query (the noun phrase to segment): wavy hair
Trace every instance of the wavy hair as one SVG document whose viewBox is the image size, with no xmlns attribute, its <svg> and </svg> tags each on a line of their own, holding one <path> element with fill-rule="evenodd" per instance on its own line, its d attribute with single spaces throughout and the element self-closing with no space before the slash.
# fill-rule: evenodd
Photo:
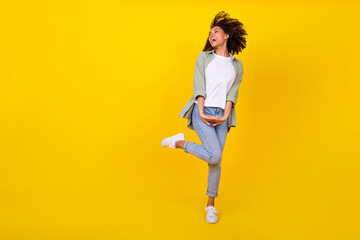
<svg viewBox="0 0 360 240">
<path fill-rule="evenodd" d="M 246 46 L 246 42 L 245 35 L 248 35 L 244 28 L 243 23 L 242 24 L 239 20 L 232 18 L 230 18 L 228 13 L 222 11 L 217 14 L 216 15 L 212 21 L 210 27 L 210 29 L 216 26 L 218 26 L 227 34 L 229 34 L 229 37 L 227 41 L 227 50 L 232 54 L 236 53 L 237 54 L 243 50 Z M 210 43 L 208 37 L 204 48 L 203 51 L 208 51 L 213 50 L 213 48 Z"/>
</svg>

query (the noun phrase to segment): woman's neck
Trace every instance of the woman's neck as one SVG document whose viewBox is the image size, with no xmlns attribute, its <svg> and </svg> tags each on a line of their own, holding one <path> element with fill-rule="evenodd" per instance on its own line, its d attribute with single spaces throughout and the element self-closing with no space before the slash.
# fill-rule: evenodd
<svg viewBox="0 0 360 240">
<path fill-rule="evenodd" d="M 215 49 L 214 53 L 220 56 L 229 57 L 229 55 L 227 49 L 226 48 L 224 49 Z"/>
</svg>

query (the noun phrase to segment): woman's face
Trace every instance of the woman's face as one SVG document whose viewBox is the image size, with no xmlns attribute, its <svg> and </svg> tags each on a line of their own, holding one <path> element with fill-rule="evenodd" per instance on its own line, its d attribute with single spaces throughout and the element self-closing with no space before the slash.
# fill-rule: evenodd
<svg viewBox="0 0 360 240">
<path fill-rule="evenodd" d="M 209 34 L 209 38 L 208 39 L 213 48 L 220 46 L 221 46 L 225 45 L 227 40 L 229 36 L 229 34 L 227 34 L 223 31 L 221 27 L 217 26 L 215 26 L 210 30 Z"/>
</svg>

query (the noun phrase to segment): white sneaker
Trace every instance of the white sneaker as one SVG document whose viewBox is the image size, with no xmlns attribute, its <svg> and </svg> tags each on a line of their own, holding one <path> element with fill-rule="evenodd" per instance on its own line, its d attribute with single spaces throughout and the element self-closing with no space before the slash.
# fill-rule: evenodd
<svg viewBox="0 0 360 240">
<path fill-rule="evenodd" d="M 216 215 L 216 213 L 220 213 L 219 212 L 214 206 L 207 206 L 205 209 L 206 213 L 207 211 L 206 221 L 209 223 L 215 223 L 219 220 L 218 219 Z"/>
<path fill-rule="evenodd" d="M 183 133 L 179 133 L 175 135 L 167 138 L 163 139 L 161 143 L 161 146 L 166 147 L 166 146 L 170 147 L 174 149 L 177 149 L 176 145 L 175 147 L 175 142 L 179 140 L 185 140 L 185 134 Z"/>
</svg>

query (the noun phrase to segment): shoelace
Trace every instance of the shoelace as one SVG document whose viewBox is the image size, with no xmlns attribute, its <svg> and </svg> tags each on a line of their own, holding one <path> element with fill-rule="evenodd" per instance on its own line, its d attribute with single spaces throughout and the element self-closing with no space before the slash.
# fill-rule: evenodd
<svg viewBox="0 0 360 240">
<path fill-rule="evenodd" d="M 207 210 L 208 214 L 214 215 L 215 213 L 219 213 L 219 211 L 214 207 L 212 208 L 210 208 Z"/>
</svg>

